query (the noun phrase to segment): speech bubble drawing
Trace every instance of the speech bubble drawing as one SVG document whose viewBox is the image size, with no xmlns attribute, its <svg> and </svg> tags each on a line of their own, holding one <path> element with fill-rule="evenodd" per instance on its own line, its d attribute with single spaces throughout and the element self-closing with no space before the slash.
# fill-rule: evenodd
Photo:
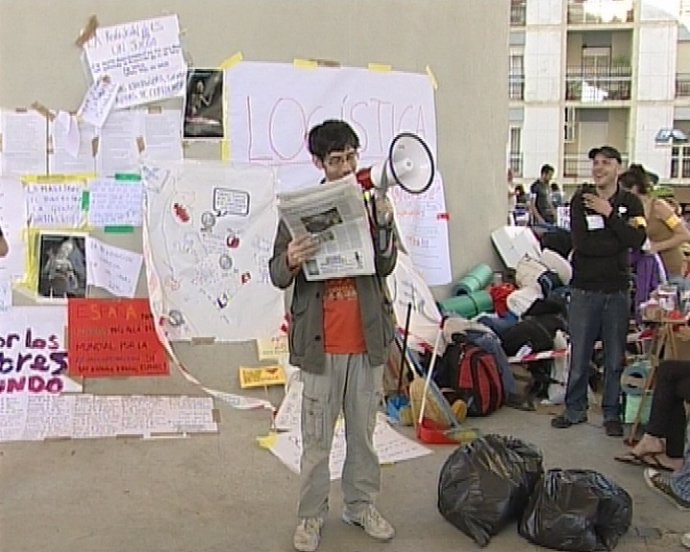
<svg viewBox="0 0 690 552">
<path fill-rule="evenodd" d="M 213 192 L 213 208 L 217 216 L 233 215 L 240 216 L 247 216 L 249 213 L 250 199 L 249 193 L 243 191 L 223 188 L 215 188 Z"/>
</svg>

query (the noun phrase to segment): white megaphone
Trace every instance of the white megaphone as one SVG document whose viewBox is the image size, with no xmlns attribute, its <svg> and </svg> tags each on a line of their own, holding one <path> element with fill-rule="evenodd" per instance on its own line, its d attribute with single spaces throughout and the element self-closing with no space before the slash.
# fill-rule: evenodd
<svg viewBox="0 0 690 552">
<path fill-rule="evenodd" d="M 357 172 L 357 180 L 364 190 L 374 189 L 377 194 L 384 196 L 389 186 L 397 185 L 410 194 L 421 194 L 429 188 L 433 180 L 435 171 L 433 158 L 430 150 L 426 143 L 417 135 L 410 133 L 401 133 L 396 135 L 390 145 L 388 156 L 383 162 Z"/>
</svg>

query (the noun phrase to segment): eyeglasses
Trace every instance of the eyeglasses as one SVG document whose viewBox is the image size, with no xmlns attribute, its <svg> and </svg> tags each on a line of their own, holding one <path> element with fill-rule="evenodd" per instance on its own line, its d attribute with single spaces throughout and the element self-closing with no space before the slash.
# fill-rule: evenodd
<svg viewBox="0 0 690 552">
<path fill-rule="evenodd" d="M 338 154 L 332 155 L 326 158 L 325 163 L 331 168 L 338 168 L 346 164 L 353 164 L 358 158 L 360 154 L 356 151 L 353 151 L 342 154 Z"/>
</svg>

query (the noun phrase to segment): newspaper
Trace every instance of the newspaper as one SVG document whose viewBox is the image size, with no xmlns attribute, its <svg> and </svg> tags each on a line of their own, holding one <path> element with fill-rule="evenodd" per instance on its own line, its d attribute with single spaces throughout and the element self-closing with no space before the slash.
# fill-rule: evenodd
<svg viewBox="0 0 690 552">
<path fill-rule="evenodd" d="M 306 280 L 316 280 L 374 274 L 375 270 L 373 245 L 370 232 L 368 215 L 362 197 L 362 190 L 352 176 L 340 180 L 293 192 L 278 194 L 278 210 L 281 217 L 286 224 L 293 238 L 306 234 L 310 234 L 319 240 L 320 247 L 315 257 L 304 263 L 303 269 Z"/>
</svg>

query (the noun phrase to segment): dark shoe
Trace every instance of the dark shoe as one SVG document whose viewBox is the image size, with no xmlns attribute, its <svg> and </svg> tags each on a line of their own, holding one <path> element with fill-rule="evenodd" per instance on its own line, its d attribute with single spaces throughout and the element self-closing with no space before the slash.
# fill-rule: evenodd
<svg viewBox="0 0 690 552">
<path fill-rule="evenodd" d="M 621 422 L 617 420 L 609 420 L 604 422 L 604 426 L 606 435 L 612 437 L 622 437 L 624 433 L 623 431 L 623 427 Z"/>
<path fill-rule="evenodd" d="M 516 409 L 526 411 L 535 411 L 536 409 L 532 400 L 531 397 L 522 397 L 516 394 L 511 394 L 507 395 L 506 402 L 506 406 Z"/>
<path fill-rule="evenodd" d="M 568 428 L 574 425 L 587 422 L 587 416 L 578 421 L 572 421 L 564 415 L 559 416 L 555 417 L 551 420 L 551 426 L 559 429 Z"/>
<path fill-rule="evenodd" d="M 652 468 L 646 468 L 644 471 L 644 478 L 648 486 L 652 489 L 657 491 L 669 500 L 679 509 L 685 511 L 690 511 L 690 501 L 685 500 L 675 493 L 671 485 L 669 474 L 664 474 Z"/>
</svg>

